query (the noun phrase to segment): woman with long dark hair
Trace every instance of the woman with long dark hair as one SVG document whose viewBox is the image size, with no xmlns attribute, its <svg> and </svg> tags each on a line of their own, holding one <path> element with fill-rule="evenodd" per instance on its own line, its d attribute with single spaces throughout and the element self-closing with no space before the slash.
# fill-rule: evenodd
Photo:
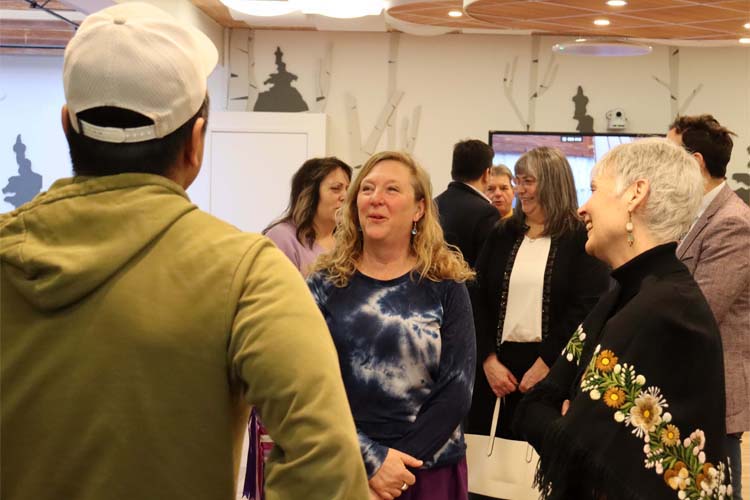
<svg viewBox="0 0 750 500">
<path fill-rule="evenodd" d="M 515 166 L 515 188 L 518 206 L 512 217 L 499 224 L 489 236 L 477 261 L 478 286 L 474 303 L 478 361 L 473 399 L 467 427 L 468 433 L 489 434 L 496 397 L 504 397 L 496 436 L 518 440 L 511 427 L 515 409 L 522 396 L 546 376 L 571 334 L 608 287 L 607 266 L 585 253 L 586 231 L 577 213 L 577 196 L 570 166 L 562 152 L 554 148 L 540 147 L 529 151 L 520 157 Z"/>
<path fill-rule="evenodd" d="M 310 266 L 320 254 L 331 250 L 335 244 L 333 234 L 336 224 L 336 215 L 344 200 L 351 179 L 352 169 L 346 163 L 335 157 L 308 159 L 292 177 L 289 204 L 283 215 L 267 227 L 263 232 L 267 236 L 285 253 L 303 275 L 307 275 Z"/>
</svg>

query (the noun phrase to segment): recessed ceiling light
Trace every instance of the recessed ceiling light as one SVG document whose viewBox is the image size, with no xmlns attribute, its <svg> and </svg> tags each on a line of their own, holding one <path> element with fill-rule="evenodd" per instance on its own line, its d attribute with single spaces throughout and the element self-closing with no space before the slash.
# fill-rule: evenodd
<svg viewBox="0 0 750 500">
<path fill-rule="evenodd" d="M 610 25 L 610 21 L 607 19 L 596 19 L 595 21 L 594 19 L 594 24 L 598 26 L 606 26 Z"/>
<path fill-rule="evenodd" d="M 463 12 L 458 10 L 450 10 L 448 13 L 449 16 L 454 18 L 458 18 L 463 16 Z"/>
<path fill-rule="evenodd" d="M 742 26 L 746 29 L 750 29 L 750 22 L 746 23 Z"/>
<path fill-rule="evenodd" d="M 574 40 L 576 41 L 574 42 L 581 43 L 585 42 L 588 40 L 585 38 L 578 38 Z"/>
<path fill-rule="evenodd" d="M 740 38 L 739 41 L 739 43 L 744 44 L 750 44 L 750 38 Z"/>
<path fill-rule="evenodd" d="M 613 7 L 621 7 L 627 5 L 627 1 L 623 0 L 607 0 L 606 4 Z"/>
</svg>

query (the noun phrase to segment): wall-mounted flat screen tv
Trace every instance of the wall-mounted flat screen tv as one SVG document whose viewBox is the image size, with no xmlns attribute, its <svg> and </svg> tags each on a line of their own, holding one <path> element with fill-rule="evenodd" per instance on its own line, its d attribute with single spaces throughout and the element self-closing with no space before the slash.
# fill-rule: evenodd
<svg viewBox="0 0 750 500">
<path fill-rule="evenodd" d="M 653 136 L 658 134 L 599 133 L 589 134 L 572 133 L 544 132 L 489 131 L 489 142 L 494 152 L 493 165 L 505 164 L 512 170 L 519 157 L 527 151 L 537 147 L 545 146 L 559 148 L 566 156 L 572 169 L 578 196 L 579 206 L 584 204 L 590 196 L 590 172 L 597 161 L 609 150 L 620 144 L 631 142 L 639 138 Z"/>
</svg>

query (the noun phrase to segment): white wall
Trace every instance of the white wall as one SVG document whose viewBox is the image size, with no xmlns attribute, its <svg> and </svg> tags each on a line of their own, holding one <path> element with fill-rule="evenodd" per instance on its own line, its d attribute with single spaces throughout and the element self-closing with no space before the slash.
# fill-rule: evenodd
<svg viewBox="0 0 750 500">
<path fill-rule="evenodd" d="M 414 153 L 431 174 L 436 193 L 448 183 L 452 145 L 461 138 L 474 137 L 485 140 L 489 129 L 521 130 L 520 124 L 503 93 L 502 81 L 504 65 L 519 56 L 514 95 L 522 112 L 526 113 L 525 97 L 528 89 L 530 37 L 506 37 L 486 35 L 448 35 L 433 37 L 401 36 L 397 70 L 397 87 L 406 93 L 398 108 L 397 125 L 417 106 L 422 105 L 422 118 Z M 255 32 L 256 79 L 261 84 L 275 68 L 273 52 L 278 44 L 284 52 L 288 71 L 299 75 L 295 85 L 310 106 L 315 97 L 315 72 L 328 44 L 333 44 L 332 75 L 329 99 L 327 152 L 351 162 L 345 99 L 348 92 L 357 98 L 363 143 L 387 99 L 388 73 L 388 33 L 310 32 L 259 30 Z M 572 97 L 580 84 L 590 99 L 588 113 L 595 118 L 596 131 L 605 130 L 604 112 L 617 106 L 624 109 L 630 121 L 629 132 L 664 132 L 671 119 L 668 93 L 652 76 L 668 79 L 668 47 L 657 46 L 651 55 L 633 58 L 582 58 L 558 55 L 558 77 L 537 104 L 536 131 L 575 131 Z M 60 127 L 59 110 L 63 102 L 61 77 L 62 57 L 0 56 L 0 185 L 17 170 L 12 148 L 16 135 L 21 132 L 35 171 L 43 173 L 45 189 L 54 177 L 70 175 L 67 151 Z M 685 48 L 680 51 L 680 89 L 682 101 L 700 83 L 704 86 L 684 113 L 713 113 L 722 123 L 738 133 L 729 173 L 749 172 L 747 148 L 750 144 L 750 48 Z M 228 70 L 220 65 L 209 79 L 212 110 L 225 109 Z M 543 76 L 555 39 L 542 38 L 539 77 Z M 396 144 L 389 144 L 385 133 L 378 147 L 402 147 L 397 136 Z M 12 209 L 0 199 L 0 212 Z M 258 170 L 259 180 L 269 173 Z"/>
<path fill-rule="evenodd" d="M 13 149 L 17 135 L 21 134 L 23 143 L 27 145 L 26 156 L 31 162 L 33 171 L 43 174 L 43 187 L 45 191 L 56 178 L 71 176 L 70 161 L 61 123 L 61 108 L 64 102 L 62 79 L 62 57 L 32 56 L 0 56 L 0 129 L 0 188 L 4 187 L 9 177 L 17 174 L 18 167 Z M 0 199 L 0 213 L 14 209 L 13 205 L 4 201 L 6 194 L 1 194 Z"/>
<path fill-rule="evenodd" d="M 522 112 L 526 115 L 531 38 L 487 35 L 447 35 L 436 37 L 401 35 L 396 86 L 406 93 L 398 108 L 398 124 L 417 104 L 423 107 L 415 154 L 432 175 L 435 191 L 441 191 L 449 180 L 452 145 L 462 138 L 473 137 L 486 140 L 488 130 L 521 130 L 521 124 L 503 93 L 502 81 L 505 64 L 519 56 L 513 93 Z M 314 100 L 316 67 L 328 44 L 333 43 L 332 77 L 327 112 L 329 119 L 328 152 L 350 161 L 345 95 L 350 93 L 356 96 L 364 141 L 387 98 L 388 33 L 303 32 L 258 30 L 255 34 L 256 79 L 261 83 L 275 69 L 273 51 L 281 45 L 288 70 L 300 77 L 295 84 L 309 104 Z M 549 91 L 539 99 L 536 110 L 536 131 L 575 131 L 573 95 L 580 84 L 589 98 L 588 113 L 595 118 L 595 131 L 606 132 L 605 112 L 616 107 L 623 107 L 629 120 L 628 132 L 665 133 L 671 118 L 668 91 L 654 80 L 653 75 L 668 81 L 668 46 L 655 46 L 654 52 L 646 56 L 627 58 L 602 58 L 557 56 L 558 74 Z M 729 173 L 747 171 L 748 155 L 746 149 L 750 143 L 750 49 L 742 47 L 718 48 L 681 47 L 679 83 L 682 103 L 701 82 L 704 86 L 685 110 L 684 114 L 713 113 L 721 123 L 738 133 Z M 540 82 L 551 54 L 551 47 L 559 39 L 542 37 L 539 76 Z M 379 148 L 402 146 L 388 144 L 384 133 Z"/>
<path fill-rule="evenodd" d="M 69 155 L 61 124 L 61 108 L 65 101 L 62 80 L 63 56 L 22 56 L 0 55 L 0 142 L 0 190 L 5 186 L 9 177 L 17 174 L 18 167 L 13 149 L 17 135 L 21 134 L 23 143 L 27 146 L 26 156 L 32 163 L 32 169 L 43 176 L 43 190 L 47 189 L 56 179 L 72 175 Z M 225 69 L 218 65 L 208 80 L 212 111 L 224 109 L 226 86 Z M 0 213 L 13 210 L 14 206 L 4 201 L 7 194 L 0 194 Z"/>
</svg>

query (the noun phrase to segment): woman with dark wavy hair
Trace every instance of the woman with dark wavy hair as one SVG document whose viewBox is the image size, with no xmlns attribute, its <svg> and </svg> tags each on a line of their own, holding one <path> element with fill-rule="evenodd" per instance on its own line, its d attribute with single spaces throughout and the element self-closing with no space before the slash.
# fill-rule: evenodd
<svg viewBox="0 0 750 500">
<path fill-rule="evenodd" d="M 284 214 L 263 231 L 289 258 L 303 275 L 307 275 L 310 266 L 320 254 L 331 250 L 334 245 L 334 229 L 336 225 L 336 215 L 343 202 L 351 179 L 352 171 L 351 167 L 337 157 L 325 157 L 308 159 L 294 175 L 292 179 L 289 204 Z"/>
</svg>

